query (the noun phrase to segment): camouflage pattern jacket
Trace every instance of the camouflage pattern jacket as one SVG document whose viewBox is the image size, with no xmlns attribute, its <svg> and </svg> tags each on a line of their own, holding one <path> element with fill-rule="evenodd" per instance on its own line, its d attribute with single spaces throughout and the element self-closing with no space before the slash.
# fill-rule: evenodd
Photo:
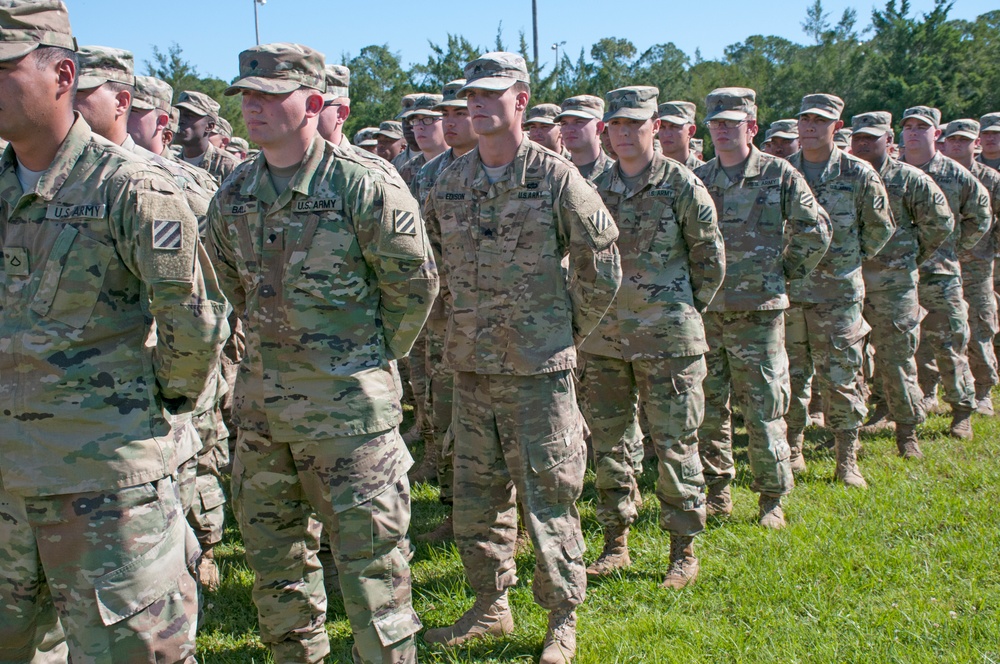
<svg viewBox="0 0 1000 664">
<path fill-rule="evenodd" d="M 929 260 L 919 265 L 919 274 L 935 274 L 960 276 L 962 273 L 958 258 L 959 254 L 972 250 L 989 230 L 992 213 L 989 206 L 989 197 L 986 190 L 969 171 L 953 160 L 937 151 L 930 161 L 919 168 L 930 176 L 943 192 L 954 219 L 954 231 Z"/>
<path fill-rule="evenodd" d="M 778 310 L 788 309 L 787 281 L 803 278 L 814 270 L 829 247 L 831 232 L 828 218 L 820 209 L 803 176 L 784 160 L 764 153 L 752 146 L 740 181 L 731 181 L 716 157 L 697 169 L 694 174 L 705 184 L 717 207 L 720 228 L 726 247 L 725 282 L 707 309 L 712 312 Z"/>
<path fill-rule="evenodd" d="M 701 167 L 706 163 L 697 157 L 694 153 L 690 153 L 687 159 L 684 164 L 688 169 L 694 170 Z"/>
<path fill-rule="evenodd" d="M 874 168 L 869 164 L 834 147 L 818 182 L 812 189 L 820 205 L 830 217 L 832 233 L 829 249 L 814 271 L 805 277 L 790 282 L 790 296 L 793 303 L 845 303 L 862 301 L 864 297 L 862 262 L 875 256 L 892 237 L 895 227 L 885 187 Z M 802 151 L 790 155 L 789 162 L 799 171 L 804 172 Z"/>
<path fill-rule="evenodd" d="M 712 300 L 723 281 L 725 273 L 725 250 L 712 199 L 699 179 L 689 169 L 655 152 L 652 161 L 631 192 L 622 179 L 619 165 L 606 172 L 595 184 L 619 228 L 618 248 L 621 253 L 622 283 L 614 301 L 596 329 L 580 348 L 588 353 L 627 360 L 699 355 L 709 351 L 700 313 Z"/>
<path fill-rule="evenodd" d="M 978 154 L 976 158 L 977 161 L 986 165 L 996 170 L 1000 170 L 1000 159 L 993 159 L 995 160 L 986 159 L 982 154 Z"/>
<path fill-rule="evenodd" d="M 179 461 L 169 422 L 180 413 L 186 416 L 215 373 L 222 344 L 228 334 L 227 305 L 197 234 L 197 223 L 175 183 L 159 169 L 94 134 L 80 115 L 33 192 L 22 192 L 11 147 L 0 157 L 0 232 L 3 254 L 0 295 L 0 398 L 6 411 L 0 435 L 0 475 L 5 490 L 22 495 L 66 494 L 132 486 L 173 474 Z"/>
<path fill-rule="evenodd" d="M 426 163 L 417 174 L 411 184 L 411 191 L 419 204 L 423 206 L 431 189 L 443 171 L 455 161 L 454 150 L 450 148 L 444 152 Z M 450 315 L 451 305 L 451 296 L 444 281 L 442 279 L 441 287 L 437 298 L 428 317 L 428 321 L 446 321 Z"/>
<path fill-rule="evenodd" d="M 241 163 L 236 157 L 224 150 L 215 147 L 210 142 L 201 162 L 197 167 L 209 173 L 214 179 L 217 186 L 221 184 L 235 169 Z M 182 157 L 180 161 L 185 161 Z"/>
<path fill-rule="evenodd" d="M 602 149 L 590 173 L 586 178 L 589 182 L 596 182 L 597 178 L 612 168 L 616 162 Z"/>
<path fill-rule="evenodd" d="M 865 261 L 863 268 L 866 292 L 916 287 L 918 282 L 918 266 L 928 260 L 950 236 L 954 228 L 954 219 L 943 194 L 933 180 L 919 169 L 887 156 L 878 172 L 887 190 L 896 228 L 892 238 L 876 256 Z"/>
<path fill-rule="evenodd" d="M 420 151 L 414 157 L 406 162 L 399 170 L 400 176 L 413 194 L 413 186 L 414 180 L 421 169 L 427 162 L 425 155 Z"/>
<path fill-rule="evenodd" d="M 980 162 L 974 162 L 971 172 L 988 193 L 990 202 L 991 222 L 990 229 L 976 245 L 972 250 L 960 256 L 964 277 L 981 278 L 988 278 L 997 250 L 1000 245 L 1000 193 L 1000 172 Z"/>
<path fill-rule="evenodd" d="M 235 385 L 234 408 L 237 423 L 279 442 L 340 437 L 387 431 L 401 420 L 399 393 L 389 362 L 407 354 L 425 319 L 439 284 L 416 204 L 409 193 L 352 154 L 316 137 L 309 147 L 299 170 L 281 196 L 275 192 L 263 153 L 241 165 L 216 194 L 209 211 L 209 245 L 218 257 L 216 264 L 220 280 L 244 326 L 248 347 Z"/>
<path fill-rule="evenodd" d="M 453 302 L 446 338 L 445 361 L 452 370 L 485 374 L 531 375 L 575 368 L 577 345 L 592 332 L 610 305 L 621 281 L 620 259 L 615 242 L 618 229 L 593 186 L 582 178 L 571 162 L 529 140 L 525 134 L 511 165 L 499 181 L 490 185 L 477 148 L 460 157 L 442 173 L 424 203 L 426 225 Z M 563 257 L 568 256 L 568 270 L 562 267 Z"/>
</svg>

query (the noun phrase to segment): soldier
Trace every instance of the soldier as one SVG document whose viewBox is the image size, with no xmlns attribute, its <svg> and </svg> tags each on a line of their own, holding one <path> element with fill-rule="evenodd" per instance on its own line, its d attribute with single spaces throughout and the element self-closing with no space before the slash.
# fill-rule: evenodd
<svg viewBox="0 0 1000 664">
<path fill-rule="evenodd" d="M 557 116 L 561 113 L 561 108 L 555 104 L 546 103 L 536 105 L 529 110 L 525 116 L 523 129 L 528 135 L 529 139 L 559 154 L 563 154 L 564 149 L 562 140 L 560 127 L 556 120 Z"/>
<path fill-rule="evenodd" d="M 402 96 L 401 100 L 401 111 L 395 116 L 394 120 L 398 122 L 403 139 L 402 150 L 394 159 L 390 160 L 398 172 L 406 163 L 420 152 L 415 140 L 412 128 L 402 121 L 403 116 L 413 107 L 416 97 L 421 93 L 413 93 Z"/>
<path fill-rule="evenodd" d="M 210 173 L 219 185 L 235 168 L 239 162 L 231 155 L 212 144 L 210 137 L 219 120 L 220 104 L 207 95 L 194 91 L 183 91 L 175 105 L 179 110 L 179 127 L 176 139 L 183 149 L 180 158 L 188 163 L 202 168 Z"/>
<path fill-rule="evenodd" d="M 562 101 L 561 111 L 554 119 L 559 125 L 564 146 L 571 155 L 571 159 L 581 175 L 592 182 L 598 177 L 613 166 L 614 162 L 602 149 L 600 139 L 605 126 L 603 120 L 605 104 L 602 98 L 590 95 L 579 95 Z"/>
<path fill-rule="evenodd" d="M 980 138 L 982 151 L 977 160 L 992 168 L 1000 170 L 1000 112 L 985 114 L 980 119 Z"/>
<path fill-rule="evenodd" d="M 881 251 L 862 265 L 865 288 L 865 317 L 872 327 L 870 342 L 875 349 L 875 383 L 871 389 L 881 397 L 868 425 L 884 420 L 894 422 L 898 453 L 907 458 L 922 457 L 915 429 L 924 419 L 914 357 L 919 338 L 919 324 L 926 312 L 918 302 L 918 266 L 927 260 L 952 233 L 954 221 L 940 188 L 923 171 L 889 157 L 888 148 L 892 141 L 892 116 L 887 112 L 870 112 L 852 117 L 852 154 L 876 167 L 885 185 L 896 226 L 893 236 Z"/>
<path fill-rule="evenodd" d="M 852 133 L 850 129 L 843 128 L 837 131 L 834 136 L 834 145 L 846 153 L 850 154 L 851 146 L 851 137 Z"/>
<path fill-rule="evenodd" d="M 382 121 L 377 131 L 372 133 L 377 142 L 375 154 L 380 157 L 390 162 L 396 167 L 397 171 L 401 168 L 402 164 L 397 165 L 398 159 L 404 152 L 403 128 L 399 121 Z"/>
<path fill-rule="evenodd" d="M 830 217 L 832 232 L 830 249 L 813 272 L 790 285 L 791 304 L 786 322 L 786 339 L 791 379 L 791 401 L 786 418 L 793 470 L 805 468 L 802 450 L 809 409 L 811 383 L 816 377 L 822 390 L 825 425 L 833 430 L 836 459 L 835 478 L 850 487 L 868 487 L 857 465 L 858 434 L 868 410 L 856 377 L 862 369 L 864 337 L 871 329 L 862 316 L 864 293 L 862 262 L 873 258 L 891 238 L 895 228 L 883 183 L 870 164 L 847 154 L 834 145 L 835 132 L 842 127 L 843 99 L 826 93 L 803 96 L 798 124 L 801 150 L 789 157 L 789 162 L 804 175 L 821 207 Z"/>
<path fill-rule="evenodd" d="M 197 545 L 185 524 L 174 478 L 180 454 L 172 424 L 185 421 L 210 380 L 226 331 L 226 304 L 197 235 L 197 222 L 169 175 L 98 137 L 72 109 L 78 66 L 67 10 L 62 2 L 7 0 L 0 9 L 0 96 L 5 100 L 0 117 L 0 133 L 11 141 L 0 162 L 0 241 L 4 247 L 0 307 L 0 396 L 7 410 L 0 434 L 0 577 L 0 661 L 25 663 L 33 658 L 38 632 L 61 621 L 72 661 L 194 662 L 197 605 L 195 580 L 189 568 L 197 556 Z"/>
<path fill-rule="evenodd" d="M 786 352 L 784 313 L 789 304 L 787 281 L 801 279 L 812 272 L 830 245 L 830 229 L 802 176 L 783 160 L 758 151 L 751 142 L 757 131 L 755 91 L 745 88 L 719 88 L 706 96 L 707 122 L 717 157 L 695 171 L 707 188 L 718 210 L 726 257 L 725 282 L 703 315 L 709 351 L 706 355 L 708 373 L 704 383 L 706 410 L 699 436 L 707 486 L 707 513 L 726 517 L 732 510 L 730 484 L 735 476 L 732 448 L 731 393 L 742 410 L 748 434 L 748 455 L 754 479 L 751 486 L 759 495 L 759 525 L 777 529 L 786 525 L 781 500 L 794 487 L 784 420 L 790 387 Z"/>
<path fill-rule="evenodd" d="M 541 664 L 571 662 L 576 650 L 576 608 L 585 598 L 584 542 L 576 502 L 582 489 L 586 458 L 572 375 L 576 360 L 575 347 L 593 330 L 611 302 L 622 278 L 616 244 L 617 228 L 593 187 L 564 159 L 530 141 L 521 129 L 530 96 L 527 66 L 521 55 L 494 51 L 466 65 L 466 84 L 458 94 L 466 97 L 480 146 L 458 159 L 439 177 L 424 205 L 428 231 L 453 300 L 444 359 L 456 374 L 452 426 L 455 455 L 455 534 L 467 576 L 476 594 L 476 602 L 455 624 L 426 632 L 425 642 L 455 645 L 489 634 L 505 634 L 514 629 L 506 591 L 517 582 L 513 553 L 517 521 L 515 499 L 525 508 L 526 524 L 536 551 L 535 600 L 550 613 Z M 568 270 L 561 262 L 568 255 Z"/>
<path fill-rule="evenodd" d="M 441 122 L 442 114 L 433 108 L 442 100 L 442 95 L 436 94 L 419 94 L 414 97 L 413 106 L 404 114 L 401 121 L 404 125 L 408 125 L 413 133 L 419 152 L 399 169 L 400 175 L 414 194 L 413 181 L 423 165 L 446 150 L 448 146 L 444 139 L 443 128 Z"/>
<path fill-rule="evenodd" d="M 356 132 L 353 141 L 354 146 L 364 151 L 377 156 L 376 153 L 378 142 L 375 136 L 379 129 L 378 127 L 367 127 Z"/>
<path fill-rule="evenodd" d="M 689 142 L 691 153 L 693 155 L 700 160 L 704 161 L 704 143 L 703 139 L 697 138 L 691 138 Z"/>
<path fill-rule="evenodd" d="M 958 257 L 973 249 L 989 228 L 991 214 L 987 192 L 967 170 L 940 154 L 934 145 L 939 134 L 940 112 L 933 108 L 919 105 L 905 110 L 902 122 L 905 145 L 904 160 L 928 174 L 942 190 L 954 219 L 954 231 L 932 256 L 919 266 L 918 300 L 928 313 L 922 322 L 917 353 L 918 378 L 924 398 L 921 408 L 930 413 L 937 405 L 937 381 L 943 382 L 945 400 L 952 408 L 951 436 L 972 439 L 971 414 L 976 405 L 974 384 L 966 353 L 969 340 L 968 311 L 964 298 L 963 276 Z M 937 374 L 930 366 L 934 360 L 937 365 Z"/>
<path fill-rule="evenodd" d="M 798 130 L 798 120 L 794 119 L 783 119 L 772 122 L 765 134 L 765 139 L 769 148 L 763 151 L 769 154 L 786 159 L 800 149 Z"/>
<path fill-rule="evenodd" d="M 278 661 L 320 662 L 330 650 L 324 626 L 326 599 L 312 544 L 314 512 L 331 538 L 345 604 L 355 638 L 355 662 L 416 662 L 413 634 L 421 627 L 412 607 L 409 567 L 398 547 L 408 528 L 410 509 L 406 472 L 412 461 L 398 433 L 401 411 L 396 380 L 388 362 L 407 353 L 437 292 L 437 278 L 415 203 L 407 191 L 353 155 L 323 140 L 316 128 L 324 103 L 325 75 L 322 55 L 306 46 L 270 43 L 240 53 L 240 78 L 225 94 L 239 94 L 250 139 L 262 147 L 261 155 L 243 164 L 221 188 L 210 209 L 210 241 L 219 255 L 219 276 L 246 325 L 247 353 L 237 382 L 236 405 L 240 429 L 233 475 L 234 502 L 249 562 L 256 575 L 253 597 L 258 609 L 262 639 Z"/>
<path fill-rule="evenodd" d="M 225 150 L 231 140 L 233 133 L 231 124 L 223 117 L 219 116 L 218 120 L 209 137 L 209 141 L 217 148 L 221 150 Z"/>
<path fill-rule="evenodd" d="M 353 149 L 343 133 L 343 126 L 351 114 L 351 102 L 349 94 L 350 78 L 350 69 L 342 65 L 327 64 L 325 68 L 326 92 L 324 96 L 324 103 L 323 110 L 319 118 L 318 131 L 323 138 L 345 150 Z"/>
<path fill-rule="evenodd" d="M 664 155 L 683 164 L 692 170 L 706 163 L 691 152 L 691 141 L 697 129 L 695 122 L 696 105 L 686 101 L 669 101 L 660 105 L 658 110 L 660 126 L 656 137 L 662 149 Z"/>
<path fill-rule="evenodd" d="M 604 576 L 631 564 L 627 543 L 628 530 L 638 514 L 632 500 L 634 482 L 631 452 L 625 442 L 641 402 L 660 467 L 657 495 L 661 505 L 660 526 L 670 533 L 670 565 L 662 587 L 681 588 L 695 581 L 700 566 L 693 550 L 694 537 L 705 529 L 704 479 L 698 451 L 697 429 L 704 415 L 705 337 L 700 312 L 711 302 L 724 277 L 725 254 L 714 205 L 702 182 L 679 163 L 653 151 L 658 127 L 656 87 L 640 86 L 609 91 L 604 119 L 619 159 L 613 168 L 596 179 L 597 188 L 620 229 L 619 244 L 623 263 L 622 288 L 595 331 L 581 346 L 580 388 L 587 420 L 592 431 L 599 501 L 597 514 L 604 531 L 604 548 L 598 560 L 587 569 L 588 576 Z"/>
<path fill-rule="evenodd" d="M 1000 246 L 1000 225 L 997 220 L 1000 209 L 1000 173 L 985 164 L 975 161 L 975 148 L 979 145 L 980 124 L 971 118 L 951 121 L 942 133 L 945 139 L 943 153 L 970 171 L 989 194 L 991 218 L 991 229 L 972 249 L 960 255 L 964 299 L 969 307 L 970 340 L 968 358 L 975 385 L 976 413 L 992 416 L 994 411 L 990 394 L 992 387 L 999 383 L 997 360 L 993 343 L 998 330 L 996 297 L 994 293 L 994 259 Z"/>
<path fill-rule="evenodd" d="M 226 147 L 227 151 L 234 156 L 241 162 L 246 159 L 249 151 L 249 145 L 247 141 L 240 137 L 232 137 Z"/>
</svg>

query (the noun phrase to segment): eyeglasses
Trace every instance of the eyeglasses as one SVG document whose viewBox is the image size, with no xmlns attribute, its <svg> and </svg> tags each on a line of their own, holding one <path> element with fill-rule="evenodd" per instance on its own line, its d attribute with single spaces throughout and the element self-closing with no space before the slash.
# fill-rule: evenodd
<svg viewBox="0 0 1000 664">
<path fill-rule="evenodd" d="M 340 106 L 343 105 L 335 100 L 328 100 L 323 103 L 323 108 L 328 108 L 336 106 Z"/>
<path fill-rule="evenodd" d="M 441 116 L 420 116 L 418 117 L 413 117 L 408 120 L 410 126 L 415 126 L 419 125 L 430 126 L 441 120 Z"/>
<path fill-rule="evenodd" d="M 743 120 L 711 120 L 705 123 L 710 129 L 719 129 L 723 128 L 728 129 L 734 129 L 748 121 L 745 119 Z"/>
</svg>

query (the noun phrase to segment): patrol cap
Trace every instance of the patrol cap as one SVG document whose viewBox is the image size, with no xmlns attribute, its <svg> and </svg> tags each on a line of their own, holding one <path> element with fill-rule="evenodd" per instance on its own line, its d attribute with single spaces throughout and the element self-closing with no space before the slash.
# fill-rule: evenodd
<svg viewBox="0 0 1000 664">
<path fill-rule="evenodd" d="M 377 130 L 372 134 L 375 136 L 383 136 L 395 140 L 403 139 L 402 124 L 398 121 L 392 120 L 381 122 Z"/>
<path fill-rule="evenodd" d="M 845 149 L 849 147 L 852 133 L 850 129 L 843 128 L 836 131 L 834 137 L 834 144 L 838 147 Z"/>
<path fill-rule="evenodd" d="M 794 140 L 799 138 L 798 127 L 798 120 L 794 118 L 780 119 L 771 123 L 768 129 L 765 133 L 765 139 L 769 140 L 774 137 L 789 140 Z"/>
<path fill-rule="evenodd" d="M 798 115 L 811 114 L 818 115 L 830 120 L 839 120 L 843 111 L 845 104 L 841 98 L 835 95 L 822 93 L 805 95 L 802 99 Z"/>
<path fill-rule="evenodd" d="M 696 104 L 685 101 L 669 101 L 659 105 L 658 109 L 659 119 L 672 124 L 678 125 L 695 124 Z"/>
<path fill-rule="evenodd" d="M 607 105 L 603 120 L 607 122 L 616 118 L 622 118 L 640 120 L 649 120 L 657 117 L 657 96 L 659 92 L 658 88 L 651 86 L 632 86 L 615 89 L 606 94 Z"/>
<path fill-rule="evenodd" d="M 136 76 L 132 107 L 141 110 L 147 110 L 158 109 L 170 114 L 173 95 L 173 88 L 166 82 L 152 76 Z"/>
<path fill-rule="evenodd" d="M 19 59 L 41 46 L 61 47 L 72 51 L 77 51 L 77 45 L 72 33 L 67 8 L 62 0 L 4 0 L 0 5 L 0 61 L 5 61 Z"/>
<path fill-rule="evenodd" d="M 953 136 L 958 136 L 967 138 L 971 140 L 975 140 L 979 137 L 980 129 L 980 123 L 972 119 L 957 119 L 948 123 L 944 129 L 942 136 L 946 138 Z"/>
<path fill-rule="evenodd" d="M 852 117 L 852 130 L 853 134 L 862 135 L 868 135 L 879 137 L 892 132 L 892 118 L 891 113 L 883 111 L 875 111 L 856 115 Z"/>
<path fill-rule="evenodd" d="M 459 99 L 457 96 L 458 91 L 465 85 L 466 79 L 456 79 L 445 84 L 442 90 L 442 99 L 434 108 L 435 111 L 445 107 L 467 108 L 467 101 L 464 99 Z"/>
<path fill-rule="evenodd" d="M 178 108 L 182 108 L 200 116 L 207 116 L 217 120 L 220 108 L 220 104 L 209 96 L 203 93 L 195 91 L 182 91 L 175 106 Z"/>
<path fill-rule="evenodd" d="M 366 127 L 355 133 L 353 143 L 355 146 L 362 147 L 369 147 L 377 145 L 377 141 L 374 137 L 374 134 L 379 130 L 375 127 Z"/>
<path fill-rule="evenodd" d="M 401 99 L 401 111 L 395 116 L 394 120 L 400 120 L 413 106 L 415 98 L 419 93 L 412 93 L 403 96 Z"/>
<path fill-rule="evenodd" d="M 596 119 L 602 122 L 605 108 L 605 101 L 599 97 L 592 95 L 579 95 L 565 99 L 560 106 L 561 111 L 555 118 L 556 123 L 566 117 L 578 117 L 586 119 Z"/>
<path fill-rule="evenodd" d="M 240 78 L 223 93 L 228 97 L 237 94 L 244 90 L 251 90 L 272 94 L 281 94 L 288 93 L 303 87 L 317 90 L 322 93 L 326 93 L 326 83 L 325 60 L 323 54 L 304 45 L 288 43 L 273 43 L 252 47 L 239 54 L 239 70 Z"/>
<path fill-rule="evenodd" d="M 756 119 L 757 109 L 755 103 L 756 93 L 753 89 L 738 87 L 725 87 L 713 90 L 706 97 L 707 114 L 705 119 L 706 123 L 713 120 L 743 120 Z"/>
<path fill-rule="evenodd" d="M 343 97 L 349 97 L 350 75 L 350 69 L 346 66 L 334 64 L 327 64 L 325 68 L 326 98 L 333 99 Z"/>
<path fill-rule="evenodd" d="M 217 120 L 214 130 L 210 133 L 221 135 L 228 138 L 231 138 L 233 133 L 232 126 L 225 118 L 220 116 Z"/>
<path fill-rule="evenodd" d="M 249 149 L 249 143 L 244 139 L 240 137 L 232 137 L 227 146 L 226 147 L 227 151 L 234 152 L 238 151 L 241 152 L 247 152 Z"/>
<path fill-rule="evenodd" d="M 179 130 L 179 108 L 172 106 L 170 109 L 170 120 L 168 128 L 176 134 Z"/>
<path fill-rule="evenodd" d="M 78 50 L 79 66 L 78 89 L 85 90 L 94 89 L 109 81 L 131 86 L 135 85 L 133 53 L 121 49 L 99 46 L 83 46 Z"/>
<path fill-rule="evenodd" d="M 904 122 L 909 118 L 914 118 L 934 128 L 939 128 L 941 116 L 939 109 L 926 106 L 915 106 L 905 110 L 902 117 L 902 122 Z"/>
<path fill-rule="evenodd" d="M 549 103 L 545 103 L 536 105 L 528 110 L 523 120 L 523 125 L 533 123 L 552 126 L 556 124 L 556 119 L 561 112 L 561 107 L 555 104 Z"/>
<path fill-rule="evenodd" d="M 689 148 L 694 151 L 699 152 L 703 152 L 704 144 L 703 139 L 697 138 L 691 138 L 689 142 Z"/>
<path fill-rule="evenodd" d="M 415 115 L 423 115 L 439 117 L 441 113 L 433 109 L 443 100 L 443 95 L 424 93 L 413 94 L 412 106 L 402 114 L 401 119 L 405 119 Z"/>
<path fill-rule="evenodd" d="M 980 119 L 981 132 L 1000 132 L 1000 112 L 993 112 L 982 116 Z"/>
<path fill-rule="evenodd" d="M 464 71 L 464 76 L 467 82 L 459 92 L 458 97 L 464 97 L 471 88 L 479 89 L 504 91 L 518 82 L 530 85 L 530 79 L 524 58 L 518 54 L 507 52 L 499 51 L 486 53 L 466 65 Z"/>
</svg>

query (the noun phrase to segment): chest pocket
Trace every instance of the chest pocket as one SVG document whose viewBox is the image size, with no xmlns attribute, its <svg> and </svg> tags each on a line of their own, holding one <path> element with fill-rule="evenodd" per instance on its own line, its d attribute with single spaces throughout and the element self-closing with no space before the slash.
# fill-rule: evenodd
<svg viewBox="0 0 1000 664">
<path fill-rule="evenodd" d="M 674 199 L 670 197 L 645 197 L 639 208 L 639 217 L 638 242 L 637 247 L 639 251 L 647 252 L 658 251 L 667 251 L 674 246 L 679 235 L 679 228 L 672 206 Z"/>
<path fill-rule="evenodd" d="M 67 225 L 57 236 L 42 272 L 37 290 L 31 306 L 32 311 L 42 316 L 65 324 L 74 328 L 83 328 L 90 319 L 99 298 L 110 263 L 115 253 L 114 248 L 79 232 L 75 226 Z"/>
<path fill-rule="evenodd" d="M 304 217 L 300 232 L 290 232 L 284 241 L 291 243 L 284 281 L 287 286 L 309 294 L 330 305 L 343 305 L 350 301 L 354 301 L 367 290 L 368 280 L 361 277 L 356 268 L 361 263 L 360 248 L 353 233 L 340 212 L 327 211 L 322 213 L 311 213 Z"/>
</svg>

